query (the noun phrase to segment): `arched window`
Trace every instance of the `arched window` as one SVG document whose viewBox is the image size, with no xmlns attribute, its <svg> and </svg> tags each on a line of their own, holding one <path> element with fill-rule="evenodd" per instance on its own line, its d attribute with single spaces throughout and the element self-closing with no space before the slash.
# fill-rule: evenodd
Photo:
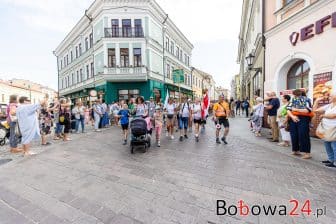
<svg viewBox="0 0 336 224">
<path fill-rule="evenodd" d="M 308 89 L 309 85 L 309 74 L 310 68 L 307 62 L 303 60 L 296 62 L 290 69 L 288 73 L 287 80 L 287 89 L 293 89 L 304 88 Z"/>
</svg>

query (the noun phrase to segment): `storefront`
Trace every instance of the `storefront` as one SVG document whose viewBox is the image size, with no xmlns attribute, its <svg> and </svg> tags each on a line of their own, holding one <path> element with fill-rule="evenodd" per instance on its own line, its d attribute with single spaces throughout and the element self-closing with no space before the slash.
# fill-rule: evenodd
<svg viewBox="0 0 336 224">
<path fill-rule="evenodd" d="M 316 87 L 316 80 L 321 80 L 321 78 L 331 86 L 336 86 L 336 45 L 334 44 L 336 39 L 336 1 L 320 1 L 296 14 L 287 20 L 276 26 L 266 33 L 266 56 L 265 91 L 276 91 L 278 95 L 282 92 L 299 88 L 303 88 L 308 90 L 308 96 L 312 99 L 316 97 L 319 93 Z"/>
<path fill-rule="evenodd" d="M 169 84 L 166 84 L 166 88 L 168 89 L 169 95 L 170 97 L 178 99 L 181 97 L 181 98 L 186 97 L 192 99 L 193 97 L 193 91 L 191 90 L 180 87 L 180 88 L 177 86 Z"/>
</svg>

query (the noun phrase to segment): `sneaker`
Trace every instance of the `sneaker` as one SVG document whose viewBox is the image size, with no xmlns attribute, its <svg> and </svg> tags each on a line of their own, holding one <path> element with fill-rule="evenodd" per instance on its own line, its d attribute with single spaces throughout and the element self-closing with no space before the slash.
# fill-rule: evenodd
<svg viewBox="0 0 336 224">
<path fill-rule="evenodd" d="M 320 161 L 324 164 L 328 164 L 333 163 L 328 160 L 324 160 L 326 161 Z"/>
<path fill-rule="evenodd" d="M 330 167 L 331 167 L 335 168 L 336 166 L 332 163 L 328 163 L 330 164 L 325 164 L 325 166 Z"/>
<path fill-rule="evenodd" d="M 160 141 L 157 142 L 157 147 L 160 147 Z"/>
<path fill-rule="evenodd" d="M 218 139 L 220 138 L 216 138 L 216 142 L 217 144 L 221 144 L 220 140 Z"/>
<path fill-rule="evenodd" d="M 197 135 L 195 138 L 196 142 L 199 142 L 199 137 Z"/>
<path fill-rule="evenodd" d="M 127 145 L 127 140 L 124 140 L 123 145 Z"/>
<path fill-rule="evenodd" d="M 183 138 L 188 139 L 188 136 L 186 135 L 183 136 L 185 137 Z"/>
<path fill-rule="evenodd" d="M 179 140 L 182 141 L 183 141 L 183 136 L 180 136 Z"/>
<path fill-rule="evenodd" d="M 224 144 L 228 144 L 225 137 L 222 137 L 221 140 L 222 140 Z"/>
<path fill-rule="evenodd" d="M 172 141 L 173 139 L 174 141 L 174 136 L 173 135 L 170 137 Z"/>
</svg>

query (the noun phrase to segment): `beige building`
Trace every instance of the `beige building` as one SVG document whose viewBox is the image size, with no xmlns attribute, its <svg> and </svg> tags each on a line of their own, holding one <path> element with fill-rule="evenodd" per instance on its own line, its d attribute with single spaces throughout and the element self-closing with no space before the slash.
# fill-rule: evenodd
<svg viewBox="0 0 336 224">
<path fill-rule="evenodd" d="M 220 86 L 218 87 L 216 87 L 216 91 L 218 95 L 218 96 L 217 98 L 222 95 L 225 95 L 223 96 L 227 99 L 231 99 L 229 98 L 231 97 L 229 89 L 226 89 Z"/>
<path fill-rule="evenodd" d="M 238 74 L 234 76 L 233 77 L 231 83 L 231 97 L 234 99 L 241 99 L 242 97 L 241 98 L 240 87 L 241 87 L 240 80 L 240 75 Z"/>
<path fill-rule="evenodd" d="M 263 0 L 243 0 L 242 10 L 240 31 L 239 35 L 239 39 L 238 54 L 237 61 L 240 66 L 239 76 L 240 76 L 240 89 L 241 94 L 240 98 L 248 98 L 252 99 L 255 95 L 262 96 L 264 91 L 263 89 L 264 75 L 264 47 L 265 43 L 263 35 L 264 30 L 263 9 Z"/>
<path fill-rule="evenodd" d="M 200 97 L 200 99 L 203 95 L 203 91 L 207 89 L 209 94 L 210 100 L 213 100 L 215 96 L 214 91 L 215 93 L 215 87 L 216 83 L 211 75 L 205 72 L 200 70 L 193 67 L 192 68 L 192 88 L 194 97 Z"/>
<path fill-rule="evenodd" d="M 274 0 L 268 0 L 265 5 L 266 11 L 266 28 L 267 32 L 265 34 L 267 47 L 266 54 L 266 66 L 265 89 L 267 91 L 275 90 L 279 94 L 298 88 L 304 88 L 308 89 L 308 96 L 312 98 L 319 94 L 314 90 L 314 83 L 329 82 L 329 85 L 336 86 L 335 71 L 336 73 L 336 49 L 335 45 L 336 35 L 336 0 L 295 0 L 290 1 Z"/>
<path fill-rule="evenodd" d="M 15 94 L 19 96 L 26 96 L 30 98 L 32 103 L 35 103 L 44 98 L 46 94 L 48 94 L 50 99 L 55 98 L 53 97 L 57 96 L 57 92 L 54 90 L 48 87 L 37 84 L 27 80 L 18 79 L 14 79 L 12 80 L 0 80 L 0 97 L 1 111 L 5 113 L 5 109 L 9 102 L 9 96 Z"/>
</svg>

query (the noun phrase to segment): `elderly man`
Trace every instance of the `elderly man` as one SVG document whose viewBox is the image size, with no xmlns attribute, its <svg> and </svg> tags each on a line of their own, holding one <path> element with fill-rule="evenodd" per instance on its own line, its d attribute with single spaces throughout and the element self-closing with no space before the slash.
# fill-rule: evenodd
<svg viewBox="0 0 336 224">
<path fill-rule="evenodd" d="M 276 97 L 276 93 L 274 92 L 270 92 L 268 95 L 270 96 L 266 99 L 269 101 L 268 105 L 265 106 L 265 108 L 268 112 L 268 117 L 272 132 L 272 138 L 270 138 L 270 141 L 273 142 L 279 142 L 279 129 L 277 121 L 277 112 L 280 106 L 280 102 L 279 98 Z"/>
</svg>

